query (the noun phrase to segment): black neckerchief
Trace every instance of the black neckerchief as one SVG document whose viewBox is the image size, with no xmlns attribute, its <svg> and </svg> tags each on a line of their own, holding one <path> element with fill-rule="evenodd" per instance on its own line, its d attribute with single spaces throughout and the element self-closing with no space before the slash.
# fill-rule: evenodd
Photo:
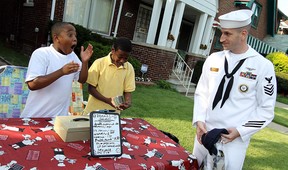
<svg viewBox="0 0 288 170">
<path fill-rule="evenodd" d="M 224 66 L 225 74 L 222 79 L 219 85 L 213 102 L 212 109 L 213 110 L 221 99 L 222 99 L 222 95 L 225 81 L 225 77 L 230 78 L 226 89 L 224 95 L 220 108 L 222 108 L 222 107 L 226 101 L 229 97 L 230 92 L 232 88 L 234 80 L 234 76 L 233 76 L 238 70 L 242 65 L 246 59 L 246 58 L 243 59 L 239 61 L 239 62 L 236 66 L 231 73 L 228 73 L 228 63 L 226 58 L 225 56 Z"/>
</svg>

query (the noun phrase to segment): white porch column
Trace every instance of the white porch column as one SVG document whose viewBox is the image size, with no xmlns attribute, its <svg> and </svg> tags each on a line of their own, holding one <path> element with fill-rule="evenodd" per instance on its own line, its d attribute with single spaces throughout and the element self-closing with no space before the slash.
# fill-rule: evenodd
<svg viewBox="0 0 288 170">
<path fill-rule="evenodd" d="M 118 32 L 118 28 L 121 16 L 123 5 L 124 0 L 121 0 L 120 3 L 120 4 L 117 17 L 115 28 L 113 37 L 116 37 Z"/>
<path fill-rule="evenodd" d="M 194 44 L 193 44 L 195 40 L 196 34 L 196 29 L 197 31 L 196 25 L 198 25 L 199 21 L 199 17 L 196 17 L 194 25 L 193 24 L 192 37 L 191 38 L 189 47 L 188 52 L 191 52 L 192 54 L 192 49 Z"/>
<path fill-rule="evenodd" d="M 211 33 L 214 17 L 210 16 L 208 16 L 208 17 L 205 28 L 204 33 L 202 40 L 202 43 L 200 44 L 206 45 L 207 48 L 205 49 L 199 49 L 201 50 L 203 55 L 207 55 L 207 53 L 210 53 L 206 51 L 209 49 L 211 49 L 207 47 L 211 44 L 209 42 L 211 37 Z"/>
<path fill-rule="evenodd" d="M 171 33 L 173 36 L 174 34 L 175 41 L 173 41 L 172 48 L 175 48 L 178 38 L 179 33 L 182 20 L 185 7 L 185 3 L 183 3 L 182 1 L 177 3 L 175 12 L 172 26 Z"/>
<path fill-rule="evenodd" d="M 210 50 L 211 52 L 212 45 L 216 30 L 217 29 L 212 27 L 210 35 L 210 39 L 207 45 L 207 48 L 204 55 L 207 56 L 211 55 L 210 54 Z"/>
<path fill-rule="evenodd" d="M 202 13 L 199 17 L 198 24 L 194 25 L 197 26 L 195 30 L 195 37 L 193 38 L 193 42 L 191 43 L 192 45 L 192 50 L 191 52 L 196 54 L 200 54 L 199 53 L 200 46 L 204 32 L 205 27 L 206 23 L 206 22 L 208 15 L 207 13 Z M 194 32 L 193 33 L 194 35 Z"/>
<path fill-rule="evenodd" d="M 146 43 L 153 44 L 154 44 L 155 39 L 158 25 L 161 11 L 162 6 L 163 2 L 163 0 L 154 0 L 153 8 L 150 22 L 147 38 Z"/>
<path fill-rule="evenodd" d="M 166 0 L 165 10 L 164 13 L 161 27 L 160 32 L 159 38 L 158 40 L 158 44 L 156 45 L 162 46 L 166 46 L 167 38 L 168 34 L 171 21 L 173 10 L 174 10 L 175 0 Z"/>
</svg>

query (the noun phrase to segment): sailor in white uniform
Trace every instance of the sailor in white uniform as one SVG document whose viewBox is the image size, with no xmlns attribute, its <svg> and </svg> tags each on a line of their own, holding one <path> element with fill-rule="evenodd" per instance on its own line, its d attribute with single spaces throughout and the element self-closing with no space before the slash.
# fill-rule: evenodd
<svg viewBox="0 0 288 170">
<path fill-rule="evenodd" d="M 225 158 L 225 170 L 241 170 L 244 162 L 247 149 L 251 138 L 254 134 L 268 125 L 274 119 L 274 109 L 277 91 L 276 79 L 273 64 L 253 49 L 247 43 L 247 38 L 249 33 L 252 13 L 251 10 L 244 10 L 242 9 L 225 14 L 219 17 L 222 34 L 220 40 L 223 46 L 223 51 L 211 54 L 206 60 L 203 66 L 203 70 L 195 92 L 194 105 L 193 125 L 196 126 L 196 134 L 194 145 L 193 153 L 197 158 L 199 166 L 206 156 L 208 160 L 211 156 L 201 142 L 201 136 L 205 133 L 215 128 L 225 128 L 229 133 L 228 135 L 222 134 L 221 136 Z"/>
</svg>

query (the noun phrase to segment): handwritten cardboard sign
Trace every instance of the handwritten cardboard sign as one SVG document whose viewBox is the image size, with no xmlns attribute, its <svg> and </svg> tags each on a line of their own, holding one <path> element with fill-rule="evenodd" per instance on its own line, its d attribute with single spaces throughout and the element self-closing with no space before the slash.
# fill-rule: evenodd
<svg viewBox="0 0 288 170">
<path fill-rule="evenodd" d="M 120 122 L 120 118 L 119 114 L 111 112 L 108 110 L 101 110 L 99 111 L 94 111 L 90 113 L 90 117 L 91 139 L 91 156 L 96 157 L 114 157 L 121 156 L 122 154 L 122 146 L 121 135 Z"/>
</svg>

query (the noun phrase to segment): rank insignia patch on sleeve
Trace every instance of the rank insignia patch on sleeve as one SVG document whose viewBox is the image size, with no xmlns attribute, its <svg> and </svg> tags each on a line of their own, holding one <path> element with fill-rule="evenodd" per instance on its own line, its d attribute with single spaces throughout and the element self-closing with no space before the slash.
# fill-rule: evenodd
<svg viewBox="0 0 288 170">
<path fill-rule="evenodd" d="M 265 80 L 269 81 L 267 82 L 269 83 L 264 86 L 264 90 L 265 94 L 270 95 L 268 96 L 272 96 L 274 92 L 274 86 L 271 82 L 271 81 L 273 77 L 272 76 L 270 77 L 265 77 Z"/>
</svg>

